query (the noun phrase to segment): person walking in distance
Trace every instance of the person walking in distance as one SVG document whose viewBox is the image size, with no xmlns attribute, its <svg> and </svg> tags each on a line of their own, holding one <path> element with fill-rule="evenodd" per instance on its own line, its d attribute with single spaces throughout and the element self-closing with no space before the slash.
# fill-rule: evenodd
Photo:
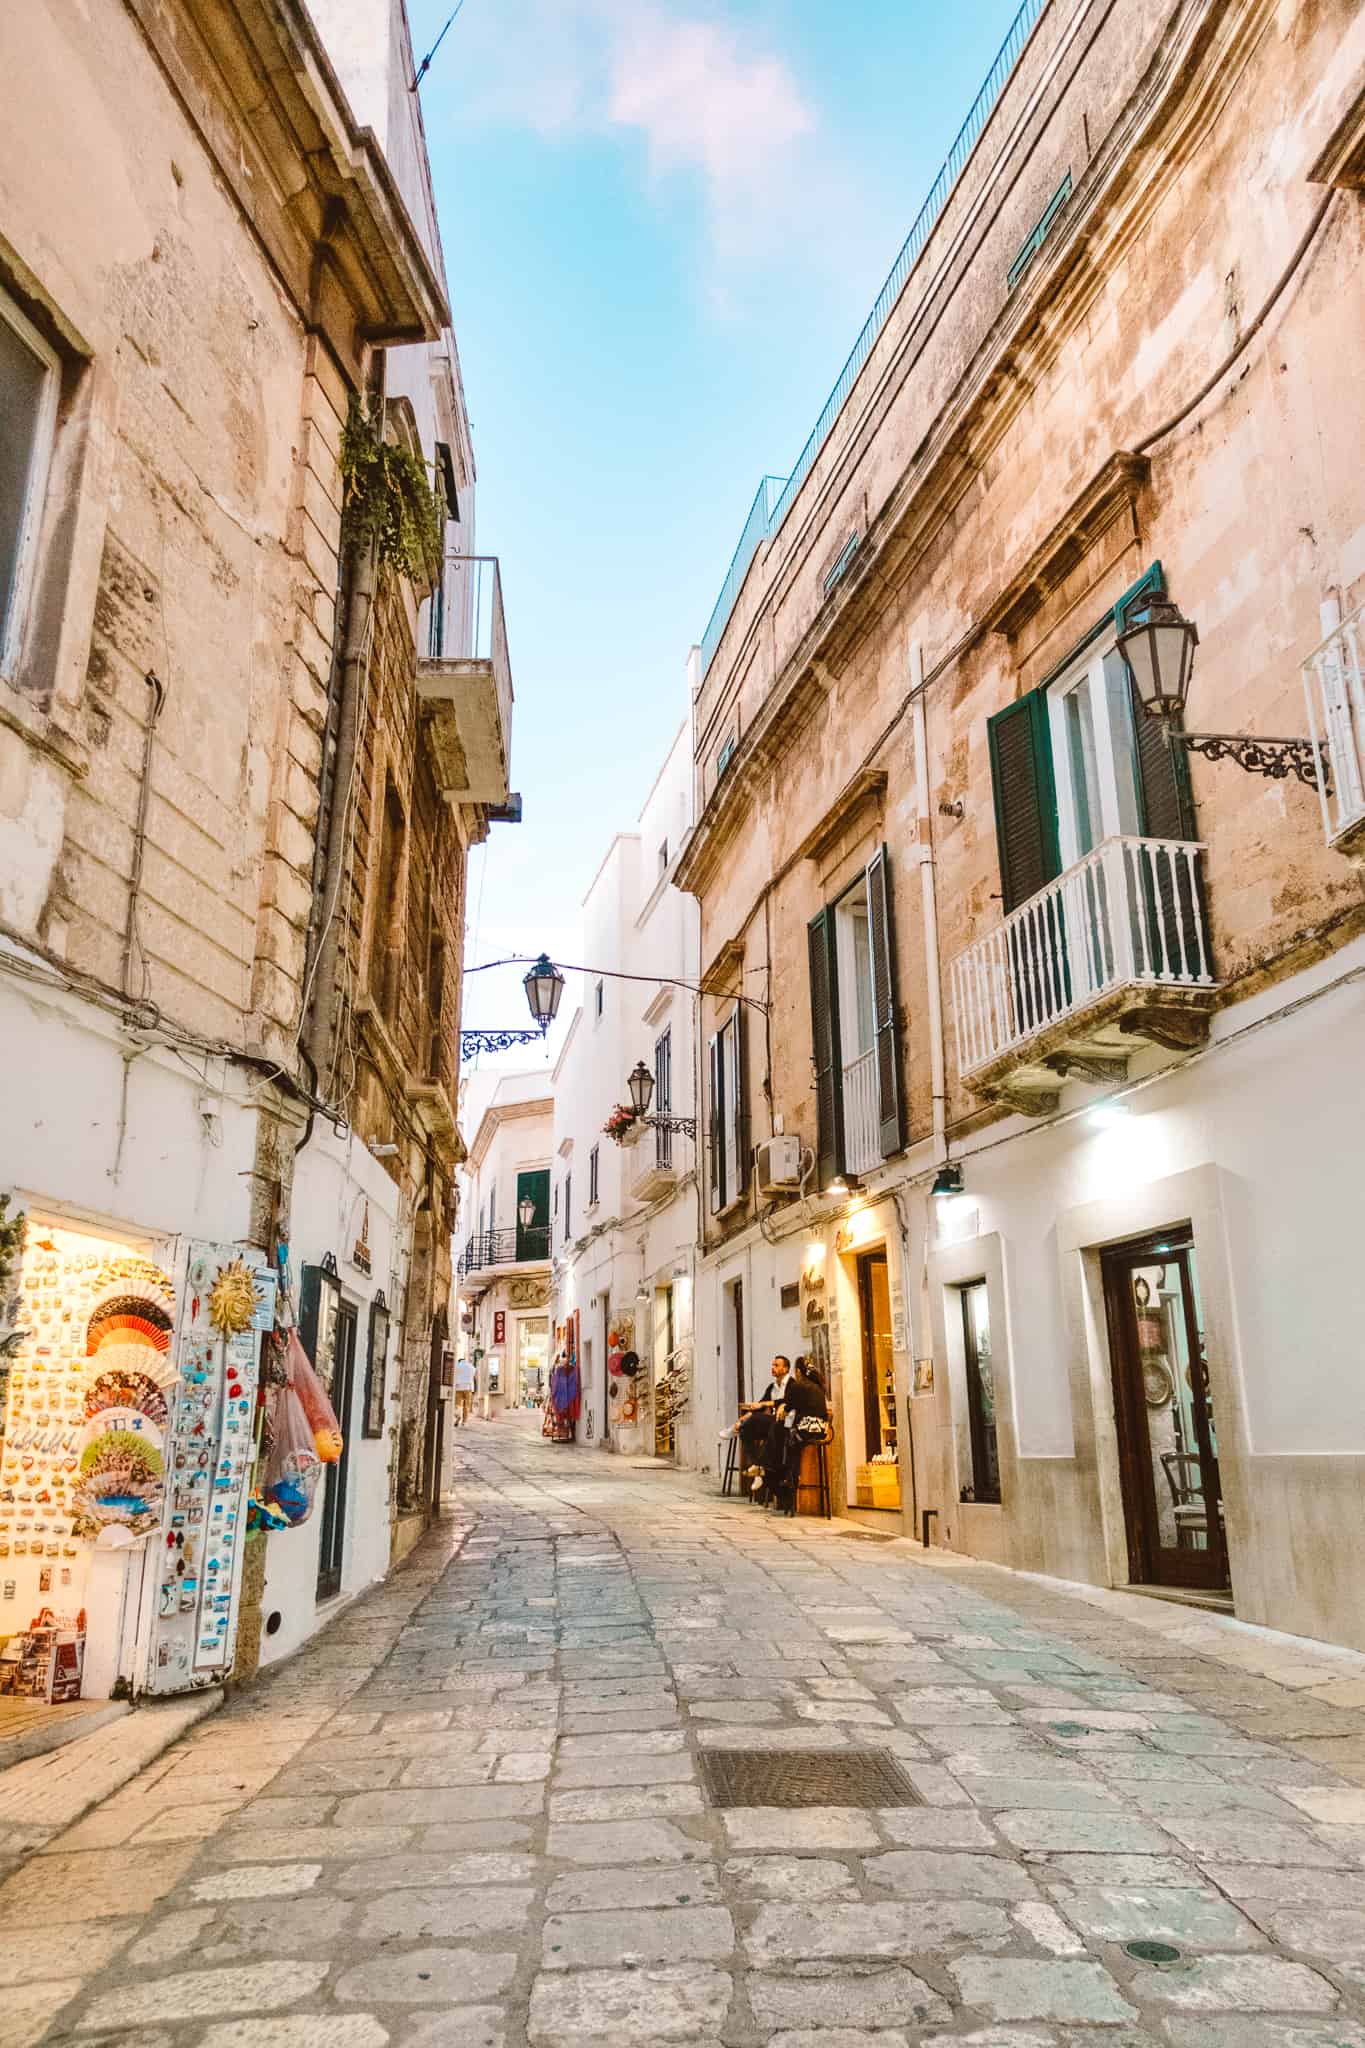
<svg viewBox="0 0 1365 2048">
<path fill-rule="evenodd" d="M 456 1363 L 454 1385 L 456 1400 L 456 1426 L 461 1426 L 470 1420 L 475 1386 L 475 1371 L 471 1360 L 462 1356 Z"/>
</svg>

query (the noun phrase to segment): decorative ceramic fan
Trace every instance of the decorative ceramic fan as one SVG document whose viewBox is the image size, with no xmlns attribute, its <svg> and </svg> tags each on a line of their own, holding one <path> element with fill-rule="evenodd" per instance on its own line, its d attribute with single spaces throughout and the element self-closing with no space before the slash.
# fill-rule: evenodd
<svg viewBox="0 0 1365 2048">
<path fill-rule="evenodd" d="M 108 1261 L 95 1277 L 92 1293 L 92 1313 L 119 1296 L 136 1296 L 145 1308 L 147 1303 L 154 1304 L 170 1316 L 174 1309 L 174 1293 L 169 1274 L 151 1262 L 131 1255 Z"/>
<path fill-rule="evenodd" d="M 112 1373 L 130 1376 L 143 1375 L 158 1387 L 167 1388 L 175 1379 L 176 1369 L 168 1354 L 160 1351 L 144 1338 L 134 1338 L 130 1341 L 116 1341 L 130 1334 L 119 1332 L 115 1339 L 103 1343 L 95 1355 L 86 1361 L 92 1382 Z"/>
<path fill-rule="evenodd" d="M 159 1304 L 146 1297 L 123 1295 L 107 1300 L 92 1313 L 87 1323 L 87 1355 L 93 1355 L 107 1338 L 120 1333 L 127 1333 L 143 1338 L 162 1352 L 170 1349 L 172 1317 Z"/>
<path fill-rule="evenodd" d="M 87 1389 L 84 1398 L 84 1413 L 88 1420 L 104 1410 L 116 1408 L 135 1410 L 162 1429 L 166 1426 L 168 1410 L 165 1394 L 152 1377 L 141 1371 L 102 1371 Z"/>
<path fill-rule="evenodd" d="M 161 1507 L 163 1459 L 157 1449 L 133 1431 L 111 1430 L 94 1439 L 86 1448 L 80 1459 L 80 1482 L 71 1495 L 76 1521 L 73 1533 L 90 1536 L 111 1525 L 125 1526 L 136 1534 L 144 1534 L 155 1526 Z"/>
<path fill-rule="evenodd" d="M 252 1272 L 242 1260 L 234 1260 L 220 1269 L 208 1297 L 208 1317 L 213 1326 L 225 1337 L 238 1335 L 249 1328 L 258 1305 L 258 1292 Z"/>
</svg>

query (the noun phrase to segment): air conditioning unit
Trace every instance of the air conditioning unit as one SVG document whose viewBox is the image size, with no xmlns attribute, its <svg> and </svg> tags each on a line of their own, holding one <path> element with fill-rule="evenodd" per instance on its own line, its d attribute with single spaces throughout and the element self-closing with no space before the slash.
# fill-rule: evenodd
<svg viewBox="0 0 1365 2048">
<path fill-rule="evenodd" d="M 782 1135 L 773 1137 L 755 1147 L 755 1176 L 759 1192 L 764 1195 L 799 1191 L 801 1144 L 797 1135 Z"/>
</svg>

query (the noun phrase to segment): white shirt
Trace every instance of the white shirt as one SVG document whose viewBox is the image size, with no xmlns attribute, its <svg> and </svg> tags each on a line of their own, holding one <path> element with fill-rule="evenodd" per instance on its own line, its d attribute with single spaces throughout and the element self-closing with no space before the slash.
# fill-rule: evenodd
<svg viewBox="0 0 1365 2048">
<path fill-rule="evenodd" d="M 476 1382 L 473 1364 L 470 1360 L 462 1358 L 456 1361 L 454 1384 L 456 1392 L 474 1391 Z"/>
</svg>

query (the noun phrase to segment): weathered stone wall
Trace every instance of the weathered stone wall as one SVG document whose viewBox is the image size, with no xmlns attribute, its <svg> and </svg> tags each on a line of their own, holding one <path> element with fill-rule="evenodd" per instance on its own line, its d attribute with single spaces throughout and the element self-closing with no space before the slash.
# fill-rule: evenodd
<svg viewBox="0 0 1365 2048">
<path fill-rule="evenodd" d="M 946 969 L 956 953 L 999 920 L 999 883 L 986 718 L 1039 681 L 1154 560 L 1201 633 L 1189 723 L 1198 729 L 1304 731 L 1298 661 L 1319 639 L 1319 603 L 1334 594 L 1346 610 L 1365 590 L 1365 487 L 1356 461 L 1363 405 L 1341 341 L 1365 316 L 1360 199 L 1344 191 L 1270 322 L 1196 416 L 1152 449 L 1150 477 L 1072 550 L 1003 632 L 986 624 L 995 602 L 1112 454 L 1131 446 L 1190 397 L 1253 320 L 1323 195 L 1305 174 L 1325 139 L 1347 7 L 1277 10 L 1242 0 L 1194 31 L 1190 9 L 1152 3 L 1128 10 L 1090 9 L 1091 27 L 1015 135 L 1035 74 L 1032 50 L 912 283 L 814 475 L 744 593 L 766 592 L 757 625 L 739 606 L 698 701 L 697 775 L 707 795 L 708 750 L 736 687 L 746 698 L 738 758 L 703 812 L 690 864 L 702 901 L 704 966 L 739 938 L 747 971 L 771 964 L 772 1107 L 809 1139 L 814 1129 L 805 924 L 885 839 L 892 850 L 910 1139 L 927 1134 L 931 1113 L 911 721 L 904 713 L 916 648 L 928 673 L 929 783 L 947 1023 L 951 1121 L 984 1114 L 957 1079 Z M 1348 861 L 1326 848 L 1314 793 L 1195 760 L 1191 779 L 1207 870 L 1215 966 L 1229 1001 L 1348 937 L 1359 923 L 1360 885 Z M 1043 200 L 1070 166 L 1076 195 L 1013 296 L 1003 278 L 1023 234 L 1015 192 L 1024 161 L 1049 167 L 1019 187 Z M 865 765 L 886 771 L 887 794 L 862 810 L 817 862 L 799 856 L 802 842 Z M 853 502 L 865 541 L 850 576 L 825 600 L 811 579 L 839 547 Z M 749 1036 L 754 1136 L 765 1133 L 763 1032 Z"/>
</svg>

